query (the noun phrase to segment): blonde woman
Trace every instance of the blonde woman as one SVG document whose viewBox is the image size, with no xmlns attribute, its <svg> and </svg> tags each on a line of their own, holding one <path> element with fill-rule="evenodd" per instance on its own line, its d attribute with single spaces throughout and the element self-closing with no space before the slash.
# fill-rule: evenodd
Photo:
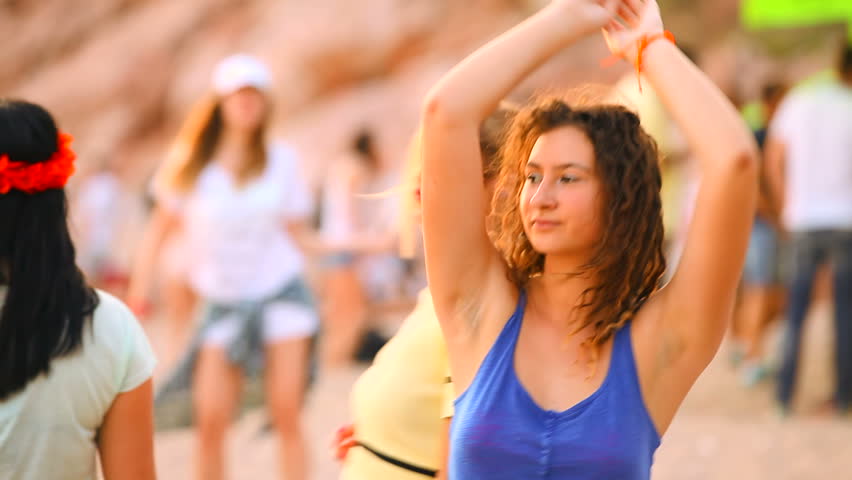
<svg viewBox="0 0 852 480">
<path fill-rule="evenodd" d="M 303 280 L 304 257 L 297 245 L 306 229 L 306 220 L 312 209 L 310 197 L 300 175 L 296 153 L 284 144 L 267 142 L 266 131 L 271 112 L 269 71 L 262 63 L 249 56 L 237 55 L 220 62 L 213 76 L 214 95 L 199 106 L 188 119 L 177 141 L 175 152 L 155 178 L 156 209 L 146 234 L 129 294 L 136 301 L 144 298 L 161 245 L 181 225 L 185 236 L 190 283 L 206 304 L 200 329 L 186 359 L 159 393 L 157 398 L 191 381 L 194 415 L 197 426 L 196 479 L 213 480 L 224 478 L 224 436 L 237 408 L 245 375 L 264 369 L 267 407 L 280 438 L 280 454 L 284 476 L 289 480 L 307 479 L 306 447 L 300 417 L 308 367 L 309 343 L 319 324 L 312 297 Z"/>
<path fill-rule="evenodd" d="M 415 309 L 405 320 L 397 333 L 378 353 L 373 364 L 357 381 L 350 396 L 355 424 L 341 428 L 336 435 L 337 457 L 344 460 L 341 480 L 414 480 L 430 477 L 446 478 L 447 434 L 454 396 L 450 379 L 446 348 L 432 304 L 429 290 L 425 289 L 420 293 Z M 415 138 L 409 156 L 404 186 L 403 213 L 401 224 L 401 255 L 410 257 L 414 252 L 415 232 L 419 225 L 420 142 Z M 499 168 L 497 152 L 501 135 L 512 114 L 511 108 L 507 106 L 494 113 L 480 128 L 480 142 L 486 188 L 483 195 L 490 195 L 493 181 Z"/>
</svg>

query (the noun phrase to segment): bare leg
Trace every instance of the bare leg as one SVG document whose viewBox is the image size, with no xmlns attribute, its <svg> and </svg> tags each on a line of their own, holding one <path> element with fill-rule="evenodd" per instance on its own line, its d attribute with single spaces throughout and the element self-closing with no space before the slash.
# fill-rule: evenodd
<svg viewBox="0 0 852 480">
<path fill-rule="evenodd" d="M 331 368 L 345 366 L 351 361 L 364 326 L 366 315 L 366 297 L 356 270 L 352 267 L 344 267 L 327 272 L 325 282 L 325 293 L 327 300 L 324 316 L 325 326 L 321 348 L 321 356 L 322 366 Z"/>
<path fill-rule="evenodd" d="M 233 418 L 242 387 L 243 379 L 241 371 L 230 363 L 223 348 L 219 347 L 203 347 L 199 355 L 193 387 L 193 400 L 197 426 L 196 437 L 196 461 L 195 478 L 202 480 L 223 480 L 225 476 L 225 434 Z"/>
<path fill-rule="evenodd" d="M 742 336 L 746 348 L 745 353 L 747 361 L 759 362 L 763 355 L 763 343 L 765 330 L 771 320 L 772 308 L 772 298 L 770 288 L 757 286 L 753 286 L 744 290 L 742 303 L 743 325 Z"/>
<path fill-rule="evenodd" d="M 194 318 L 197 296 L 193 289 L 188 284 L 183 276 L 171 278 L 167 281 L 163 292 L 164 296 L 164 310 L 163 315 L 167 325 L 167 345 L 164 363 L 171 364 L 177 359 L 187 342 Z"/>
<path fill-rule="evenodd" d="M 308 464 L 307 447 L 302 422 L 301 415 L 307 380 L 309 345 L 308 337 L 277 342 L 266 347 L 267 364 L 265 375 L 268 408 L 274 425 L 279 435 L 282 479 L 290 480 L 307 480 Z"/>
</svg>

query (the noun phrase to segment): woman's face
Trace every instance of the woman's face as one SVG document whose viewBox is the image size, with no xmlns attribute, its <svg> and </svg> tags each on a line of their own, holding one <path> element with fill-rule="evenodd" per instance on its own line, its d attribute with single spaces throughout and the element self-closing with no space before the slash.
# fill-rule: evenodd
<svg viewBox="0 0 852 480">
<path fill-rule="evenodd" d="M 227 128 L 247 132 L 254 132 L 263 122 L 267 112 L 267 100 L 263 93 L 254 88 L 246 87 L 226 96 L 222 100 L 222 108 L 223 120 Z"/>
<path fill-rule="evenodd" d="M 549 131 L 539 137 L 532 150 L 525 168 L 525 180 L 520 197 L 520 209 L 525 233 L 536 251 L 545 255 L 562 254 L 582 255 L 593 250 L 600 238 L 601 184 L 595 172 L 595 158 L 593 145 L 583 131 L 573 126 L 566 126 Z"/>
</svg>

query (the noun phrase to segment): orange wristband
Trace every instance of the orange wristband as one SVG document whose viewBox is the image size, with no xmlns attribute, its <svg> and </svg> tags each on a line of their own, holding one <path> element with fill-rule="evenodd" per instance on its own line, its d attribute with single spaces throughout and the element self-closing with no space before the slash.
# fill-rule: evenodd
<svg viewBox="0 0 852 480">
<path fill-rule="evenodd" d="M 667 30 L 662 32 L 650 35 L 642 35 L 637 41 L 637 58 L 635 64 L 637 78 L 640 93 L 642 92 L 641 77 L 643 61 L 643 54 L 645 49 L 656 40 L 663 39 L 669 40 L 671 43 L 675 44 L 675 36 L 669 31 Z"/>
</svg>

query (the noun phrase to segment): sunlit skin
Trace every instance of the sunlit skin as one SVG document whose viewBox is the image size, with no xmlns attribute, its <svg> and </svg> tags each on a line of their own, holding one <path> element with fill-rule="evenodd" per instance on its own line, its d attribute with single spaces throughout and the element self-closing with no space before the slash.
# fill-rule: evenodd
<svg viewBox="0 0 852 480">
<path fill-rule="evenodd" d="M 257 130 L 263 123 L 270 107 L 264 93 L 252 87 L 246 87 L 226 96 L 221 99 L 221 108 L 224 131 L 212 160 L 235 174 L 243 169 L 249 158 L 245 153 L 246 146 L 250 145 Z"/>
<path fill-rule="evenodd" d="M 589 397 L 602 383 L 603 373 L 586 378 L 582 346 L 561 339 L 584 337 L 585 331 L 573 336 L 565 315 L 599 282 L 621 282 L 621 278 L 596 278 L 607 273 L 595 268 L 573 276 L 592 262 L 605 233 L 627 219 L 615 218 L 608 225 L 608 177 L 602 174 L 589 139 L 574 127 L 563 127 L 540 136 L 527 158 L 507 158 L 519 162 L 517 174 L 527 174 L 515 209 L 505 209 L 502 222 L 510 224 L 519 213 L 524 238 L 505 240 L 517 264 L 505 265 L 504 252 L 494 250 L 478 217 L 482 185 L 477 184 L 479 168 L 471 159 L 476 146 L 476 128 L 496 105 L 557 52 L 602 29 L 610 51 L 640 69 L 682 131 L 701 172 L 701 186 L 683 256 L 670 282 L 633 312 L 623 311 L 605 322 L 632 317 L 630 334 L 641 396 L 658 433 L 664 433 L 695 380 L 714 357 L 726 330 L 753 220 L 757 180 L 757 159 L 753 137 L 728 99 L 662 34 L 665 30 L 656 1 L 555 0 L 527 20 L 490 42 L 446 74 L 426 96 L 422 115 L 424 240 L 430 289 L 447 343 L 455 388 L 461 393 L 474 385 L 486 357 L 526 294 L 527 302 L 514 350 L 514 374 L 540 408 L 562 411 Z M 548 108 L 532 105 L 519 118 L 544 125 L 553 124 Z M 526 124 L 507 136 L 515 154 L 524 150 Z M 598 373 L 607 369 L 612 336 L 598 354 Z M 616 136 L 601 139 L 601 149 L 613 151 L 621 140 Z M 632 296 L 654 285 L 653 272 L 643 285 L 630 286 Z M 657 187 L 654 175 L 643 178 L 641 188 Z M 605 343 L 606 327 L 599 326 L 592 331 Z M 481 406 L 471 405 L 467 413 L 472 421 Z M 528 251 L 530 247 L 545 257 L 539 274 L 539 257 Z M 637 161 L 653 153 L 647 145 Z M 640 274 L 649 264 L 632 264 Z M 511 187 L 514 178 L 503 177 Z M 459 464 L 460 472 L 472 466 Z M 530 458 L 530 469 L 538 459 Z"/>
<path fill-rule="evenodd" d="M 261 123 L 266 115 L 267 105 L 266 99 L 261 92 L 251 87 L 247 87 L 239 90 L 223 98 L 221 104 L 223 119 L 227 130 L 235 133 L 249 134 L 255 130 Z"/>
<path fill-rule="evenodd" d="M 548 262 L 577 266 L 585 262 L 600 238 L 601 184 L 596 172 L 593 146 L 584 132 L 578 128 L 568 126 L 549 131 L 538 138 L 532 150 L 525 168 L 525 182 L 520 195 L 520 208 L 525 232 L 535 250 L 548 256 Z"/>
</svg>

